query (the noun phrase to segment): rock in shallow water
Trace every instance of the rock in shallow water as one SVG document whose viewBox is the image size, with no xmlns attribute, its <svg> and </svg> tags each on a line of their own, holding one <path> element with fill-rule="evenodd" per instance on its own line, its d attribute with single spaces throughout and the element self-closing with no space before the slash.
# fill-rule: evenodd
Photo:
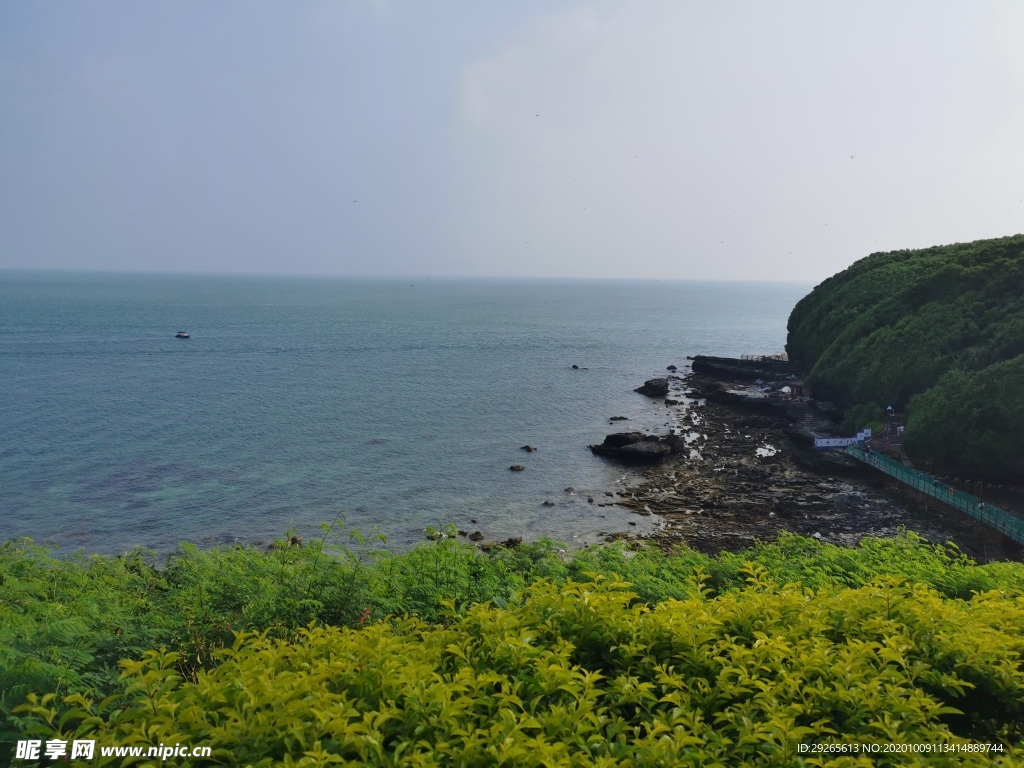
<svg viewBox="0 0 1024 768">
<path fill-rule="evenodd" d="M 600 447 L 607 448 L 613 448 L 620 447 L 641 441 L 648 437 L 642 432 L 635 431 L 627 432 L 613 433 L 606 436 Z"/>
<path fill-rule="evenodd" d="M 648 436 L 641 432 L 627 432 L 607 435 L 602 444 L 589 446 L 594 454 L 633 464 L 653 464 L 659 462 L 673 452 L 672 445 L 655 436 Z"/>
<path fill-rule="evenodd" d="M 669 391 L 669 382 L 667 378 L 655 378 L 646 381 L 643 386 L 635 389 L 636 392 L 652 397 L 663 397 L 667 395 Z"/>
</svg>

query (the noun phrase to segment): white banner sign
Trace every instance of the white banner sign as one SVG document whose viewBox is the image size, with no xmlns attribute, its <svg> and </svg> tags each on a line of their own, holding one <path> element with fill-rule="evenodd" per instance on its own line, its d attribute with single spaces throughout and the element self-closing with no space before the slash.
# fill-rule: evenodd
<svg viewBox="0 0 1024 768">
<path fill-rule="evenodd" d="M 862 442 L 872 437 L 870 427 L 863 430 L 853 437 L 833 438 L 815 438 L 815 448 L 821 448 L 845 447 L 853 444 Z"/>
</svg>

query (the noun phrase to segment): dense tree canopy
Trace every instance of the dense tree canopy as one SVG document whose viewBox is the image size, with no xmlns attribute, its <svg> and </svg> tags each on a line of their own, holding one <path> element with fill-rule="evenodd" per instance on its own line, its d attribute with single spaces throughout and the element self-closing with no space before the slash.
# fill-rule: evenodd
<svg viewBox="0 0 1024 768">
<path fill-rule="evenodd" d="M 787 349 L 791 358 L 808 371 L 807 384 L 821 397 L 834 401 L 846 415 L 846 427 L 853 430 L 878 419 L 888 404 L 908 412 L 906 448 L 914 456 L 941 461 L 951 468 L 983 474 L 1020 477 L 1024 471 L 1024 271 L 1024 234 L 1011 237 L 923 249 L 873 254 L 822 283 L 797 304 L 790 317 Z"/>
</svg>

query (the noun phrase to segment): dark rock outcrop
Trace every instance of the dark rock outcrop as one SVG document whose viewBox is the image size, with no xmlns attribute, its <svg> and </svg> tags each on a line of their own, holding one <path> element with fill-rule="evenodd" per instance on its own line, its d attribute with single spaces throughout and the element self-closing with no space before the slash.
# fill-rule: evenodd
<svg viewBox="0 0 1024 768">
<path fill-rule="evenodd" d="M 655 378 L 646 381 L 643 386 L 637 388 L 633 391 L 652 397 L 666 397 L 669 391 L 669 382 L 667 378 Z"/>
<path fill-rule="evenodd" d="M 651 464 L 659 462 L 672 453 L 671 447 L 662 441 L 643 441 L 618 448 L 616 458 L 621 461 L 640 464 Z"/>
<path fill-rule="evenodd" d="M 665 458 L 673 452 L 672 444 L 654 435 L 646 435 L 640 431 L 608 434 L 602 444 L 588 446 L 594 454 L 628 463 L 637 464 L 654 464 Z"/>
<path fill-rule="evenodd" d="M 627 432 L 613 433 L 606 436 L 601 447 L 610 448 L 615 448 L 638 442 L 647 438 L 644 432 L 635 431 L 633 432 Z"/>
<path fill-rule="evenodd" d="M 509 468 L 511 471 L 520 472 L 525 470 L 527 468 L 525 466 L 516 464 L 518 465 L 511 465 Z"/>
<path fill-rule="evenodd" d="M 695 373 L 726 378 L 732 381 L 754 381 L 758 379 L 768 380 L 782 378 L 794 372 L 790 363 L 782 361 L 764 359 L 755 361 L 720 357 L 698 355 L 693 358 L 692 369 Z"/>
</svg>

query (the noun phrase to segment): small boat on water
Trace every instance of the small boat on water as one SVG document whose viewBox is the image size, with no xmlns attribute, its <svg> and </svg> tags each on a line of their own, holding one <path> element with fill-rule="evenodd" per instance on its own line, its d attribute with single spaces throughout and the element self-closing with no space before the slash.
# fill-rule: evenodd
<svg viewBox="0 0 1024 768">
<path fill-rule="evenodd" d="M 176 334 L 176 338 L 180 338 L 185 339 L 190 338 L 190 334 L 185 330 L 181 330 Z"/>
</svg>

